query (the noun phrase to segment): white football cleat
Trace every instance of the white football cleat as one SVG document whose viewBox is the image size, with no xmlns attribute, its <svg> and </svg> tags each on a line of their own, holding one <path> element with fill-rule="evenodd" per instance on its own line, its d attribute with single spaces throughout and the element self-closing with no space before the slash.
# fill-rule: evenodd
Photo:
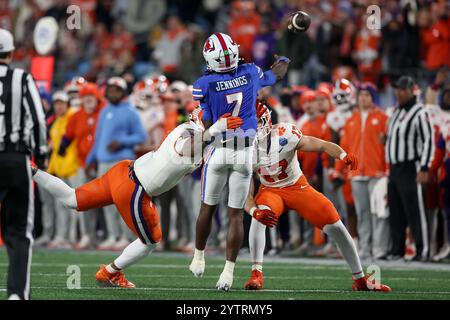
<svg viewBox="0 0 450 320">
<path fill-rule="evenodd" d="M 227 292 L 230 290 L 233 282 L 233 275 L 231 272 L 223 271 L 220 276 L 218 281 L 216 285 L 216 289 Z"/>
<path fill-rule="evenodd" d="M 202 277 L 204 273 L 205 267 L 205 260 L 196 259 L 195 257 L 194 257 L 189 267 L 189 269 L 193 274 L 196 277 Z"/>
</svg>

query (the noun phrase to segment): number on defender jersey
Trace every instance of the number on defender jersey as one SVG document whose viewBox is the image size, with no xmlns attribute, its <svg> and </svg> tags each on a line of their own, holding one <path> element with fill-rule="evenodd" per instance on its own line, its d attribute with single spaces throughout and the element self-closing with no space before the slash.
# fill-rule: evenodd
<svg viewBox="0 0 450 320">
<path fill-rule="evenodd" d="M 282 159 L 278 164 L 278 168 L 282 169 L 281 170 L 281 171 L 277 177 L 277 180 L 276 180 L 270 175 L 265 175 L 263 176 L 266 181 L 270 183 L 271 183 L 285 179 L 288 177 L 286 170 L 288 166 L 288 163 L 286 159 Z"/>
<path fill-rule="evenodd" d="M 242 104 L 243 96 L 242 92 L 236 92 L 238 93 L 228 94 L 226 95 L 226 99 L 228 104 L 236 103 L 233 109 L 232 116 L 238 116 Z"/>
</svg>

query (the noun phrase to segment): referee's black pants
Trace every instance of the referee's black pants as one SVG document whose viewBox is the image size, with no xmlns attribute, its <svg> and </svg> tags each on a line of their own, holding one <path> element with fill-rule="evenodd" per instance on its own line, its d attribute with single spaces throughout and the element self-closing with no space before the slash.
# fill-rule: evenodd
<svg viewBox="0 0 450 320">
<path fill-rule="evenodd" d="M 20 153 L 0 153 L 0 201 L 1 205 L 0 218 L 1 233 L 7 250 L 9 260 L 9 264 L 7 280 L 7 295 L 17 294 L 20 299 L 29 299 L 30 293 L 30 271 L 32 254 L 34 215 L 34 198 L 33 187 L 31 177 L 31 170 L 28 156 Z"/>
<path fill-rule="evenodd" d="M 428 257 L 429 248 L 428 229 L 424 206 L 422 190 L 422 186 L 416 182 L 417 168 L 416 162 L 413 161 L 391 166 L 388 187 L 388 202 L 390 214 L 389 219 L 391 229 L 392 243 L 391 254 L 397 256 L 404 256 L 405 252 L 406 228 L 408 225 L 415 241 L 416 251 L 416 257 L 424 259 Z"/>
</svg>

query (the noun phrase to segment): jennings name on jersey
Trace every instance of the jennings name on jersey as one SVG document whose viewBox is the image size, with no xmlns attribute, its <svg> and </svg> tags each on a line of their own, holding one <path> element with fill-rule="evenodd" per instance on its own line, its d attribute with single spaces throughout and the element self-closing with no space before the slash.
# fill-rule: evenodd
<svg viewBox="0 0 450 320">
<path fill-rule="evenodd" d="M 262 143 L 258 140 L 257 148 L 255 148 L 255 155 L 256 163 L 254 167 L 258 174 L 261 182 L 264 186 L 281 188 L 295 184 L 299 178 L 303 175 L 297 157 L 297 146 L 302 137 L 302 133 L 297 128 L 294 124 L 286 123 L 280 123 L 273 126 L 270 133 L 264 141 L 268 143 Z"/>
<path fill-rule="evenodd" d="M 243 121 L 241 129 L 245 131 L 251 129 L 254 134 L 257 128 L 256 109 L 255 107 L 258 89 L 275 84 L 276 78 L 271 70 L 264 72 L 257 66 L 253 63 L 241 64 L 232 72 L 223 73 L 209 72 L 195 81 L 193 88 L 193 94 L 194 100 L 198 100 L 203 111 L 203 121 L 211 120 L 214 124 L 224 113 L 231 113 L 235 116 L 239 116 Z"/>
</svg>

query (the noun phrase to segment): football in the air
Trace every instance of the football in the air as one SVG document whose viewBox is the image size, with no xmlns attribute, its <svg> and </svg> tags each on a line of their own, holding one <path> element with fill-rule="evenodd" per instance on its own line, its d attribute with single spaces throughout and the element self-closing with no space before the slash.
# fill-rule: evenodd
<svg viewBox="0 0 450 320">
<path fill-rule="evenodd" d="M 308 29 L 311 23 L 311 19 L 309 15 L 306 12 L 302 11 L 298 11 L 291 15 L 288 27 L 289 30 L 293 32 L 306 32 Z"/>
</svg>

